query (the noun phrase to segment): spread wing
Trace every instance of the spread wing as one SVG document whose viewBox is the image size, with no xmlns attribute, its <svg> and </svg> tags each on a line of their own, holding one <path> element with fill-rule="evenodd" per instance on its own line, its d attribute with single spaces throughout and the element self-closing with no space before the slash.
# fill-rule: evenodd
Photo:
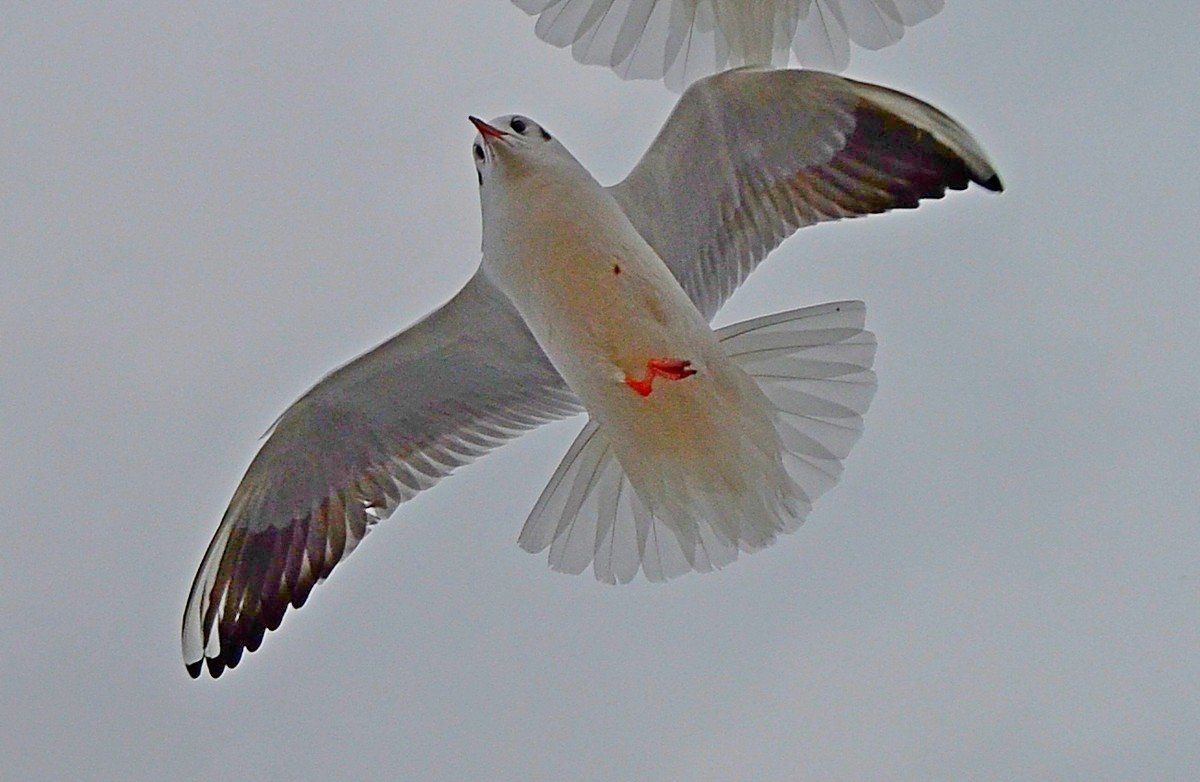
<svg viewBox="0 0 1200 782">
<path fill-rule="evenodd" d="M 512 0 L 520 9 L 538 17 L 534 31 L 540 39 L 559 47 L 570 47 L 577 62 L 609 66 L 624 78 L 664 79 L 676 91 L 696 78 L 739 65 L 786 65 L 793 54 L 802 65 L 842 71 L 849 62 L 850 42 L 868 49 L 880 49 L 901 40 L 905 29 L 940 12 L 945 0 Z"/>
<path fill-rule="evenodd" d="M 708 319 L 757 265 L 794 230 L 813 223 L 918 206 L 921 199 L 942 197 L 947 189 L 965 189 L 971 181 L 998 192 L 1003 186 L 981 148 L 964 128 L 933 106 L 899 92 L 816 71 L 741 68 L 700 80 L 685 92 L 651 146 L 626 179 L 609 189 L 636 228 L 667 264 Z"/>
<path fill-rule="evenodd" d="M 212 677 L 237 664 L 244 650 L 257 650 L 266 630 L 278 627 L 289 604 L 300 608 L 313 586 L 350 553 L 373 523 L 388 516 L 396 507 L 454 470 L 529 428 L 582 410 L 507 299 L 478 272 L 452 300 L 413 326 L 325 377 L 283 413 L 237 488 L 196 575 L 185 611 L 182 632 L 183 655 L 190 675 L 198 677 L 206 661 Z"/>
</svg>

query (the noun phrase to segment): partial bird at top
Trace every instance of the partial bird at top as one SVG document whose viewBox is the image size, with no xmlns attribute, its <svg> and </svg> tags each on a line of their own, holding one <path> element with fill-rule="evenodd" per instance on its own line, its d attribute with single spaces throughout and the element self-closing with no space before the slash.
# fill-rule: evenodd
<svg viewBox="0 0 1200 782">
<path fill-rule="evenodd" d="M 906 29 L 933 16 L 943 9 L 944 0 L 512 0 L 521 10 L 538 17 L 535 30 L 539 38 L 558 47 L 571 47 L 574 58 L 581 63 L 606 65 L 626 79 L 663 79 L 676 92 L 698 77 L 741 65 L 786 66 L 792 56 L 803 66 L 840 72 L 849 64 L 850 43 L 875 51 L 899 41 Z"/>
<path fill-rule="evenodd" d="M 479 133 L 471 147 L 482 200 L 482 264 L 455 297 L 425 318 L 324 378 L 282 414 L 237 488 L 194 579 L 181 629 L 184 660 L 192 676 L 235 666 L 354 549 L 375 522 L 465 464 L 538 424 L 586 411 L 590 419 L 535 505 L 518 539 L 524 550 L 547 553 L 552 568 L 624 584 L 641 572 L 651 581 L 718 568 L 796 528 L 817 498 L 836 482 L 874 390 L 874 338 L 865 329 L 863 304 L 841 302 L 779 313 L 714 331 L 708 325 L 732 292 L 773 249 L 800 226 L 904 208 L 974 183 L 999 191 L 1001 182 L 978 144 L 963 127 L 934 107 L 902 93 L 821 72 L 743 68 L 703 79 L 689 88 L 639 163 L 621 183 L 604 188 L 547 128 L 519 114 L 474 123 Z"/>
</svg>

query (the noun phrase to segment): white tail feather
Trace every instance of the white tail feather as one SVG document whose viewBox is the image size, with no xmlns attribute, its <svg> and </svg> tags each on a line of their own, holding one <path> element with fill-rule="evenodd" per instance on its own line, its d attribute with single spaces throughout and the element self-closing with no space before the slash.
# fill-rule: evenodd
<svg viewBox="0 0 1200 782">
<path fill-rule="evenodd" d="M 843 70 L 849 61 L 851 41 L 867 49 L 879 49 L 899 41 L 907 28 L 933 15 L 943 8 L 944 0 L 671 0 L 512 0 L 526 13 L 539 16 L 535 28 L 538 37 L 558 47 L 571 47 L 574 58 L 581 63 L 608 65 L 626 78 L 666 78 L 669 86 L 677 91 L 696 78 L 742 64 L 786 66 L 793 50 L 798 62 L 808 67 Z"/>
<path fill-rule="evenodd" d="M 757 382 L 774 408 L 774 425 L 784 448 L 783 466 L 802 494 L 782 515 L 782 533 L 796 530 L 816 499 L 836 483 L 847 455 L 862 432 L 862 421 L 876 386 L 871 368 L 875 351 L 874 335 L 864 330 L 865 306 L 860 302 L 837 302 L 760 317 L 716 331 L 727 354 Z M 599 423 L 590 420 L 576 439 L 532 510 L 518 540 L 522 548 L 534 554 L 549 548 L 549 564 L 557 571 L 579 574 L 590 564 L 598 581 L 627 584 L 640 569 L 649 581 L 662 581 L 692 570 L 709 571 L 735 560 L 739 550 L 754 551 L 774 543 L 775 530 L 765 531 L 730 515 L 729 508 L 713 505 L 697 523 L 668 523 L 648 509 L 624 473 Z M 761 505 L 769 513 L 779 499 L 761 496 Z M 679 519 L 665 508 L 662 515 Z"/>
</svg>

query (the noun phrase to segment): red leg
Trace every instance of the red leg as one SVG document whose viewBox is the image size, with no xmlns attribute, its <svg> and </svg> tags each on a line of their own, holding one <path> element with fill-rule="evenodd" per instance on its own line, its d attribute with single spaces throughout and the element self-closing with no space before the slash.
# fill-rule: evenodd
<svg viewBox="0 0 1200 782">
<path fill-rule="evenodd" d="M 648 360 L 645 376 L 639 379 L 626 375 L 624 382 L 641 396 L 646 397 L 651 393 L 653 380 L 657 376 L 670 380 L 680 380 L 697 374 L 696 370 L 690 368 L 691 362 L 687 360 L 660 358 Z"/>
</svg>

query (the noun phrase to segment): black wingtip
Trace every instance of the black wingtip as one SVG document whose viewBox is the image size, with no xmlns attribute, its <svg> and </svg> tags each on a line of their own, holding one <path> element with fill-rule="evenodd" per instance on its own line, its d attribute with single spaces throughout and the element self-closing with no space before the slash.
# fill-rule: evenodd
<svg viewBox="0 0 1200 782">
<path fill-rule="evenodd" d="M 189 676 L 193 679 L 199 678 L 203 669 L 203 660 L 197 660 L 197 661 L 185 664 L 185 667 Z"/>
<path fill-rule="evenodd" d="M 210 676 L 215 679 L 220 677 L 225 667 L 222 659 L 218 657 L 219 658 L 205 658 Z"/>
<path fill-rule="evenodd" d="M 978 182 L 986 189 L 993 192 L 1004 192 L 1004 186 L 998 174 L 994 174 L 986 180 Z"/>
</svg>

